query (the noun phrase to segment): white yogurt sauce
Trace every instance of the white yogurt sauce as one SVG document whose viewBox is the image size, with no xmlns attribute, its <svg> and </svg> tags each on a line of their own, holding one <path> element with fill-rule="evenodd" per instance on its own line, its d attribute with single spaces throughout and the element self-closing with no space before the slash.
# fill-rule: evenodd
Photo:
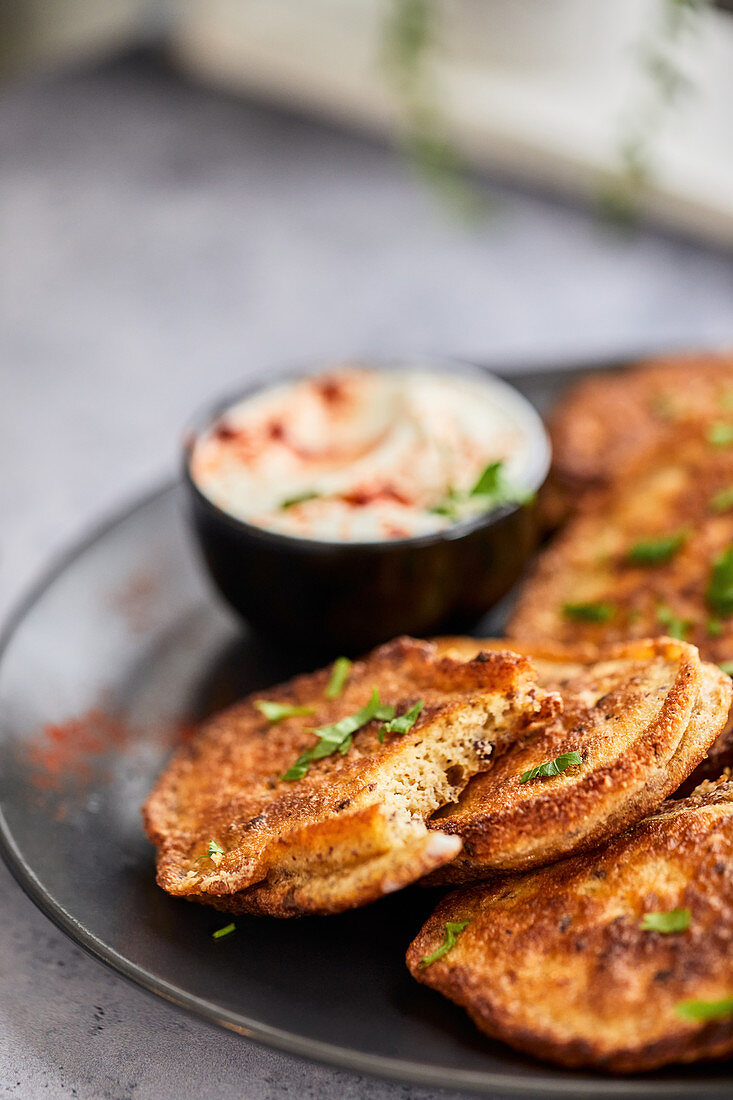
<svg viewBox="0 0 733 1100">
<path fill-rule="evenodd" d="M 487 507 L 487 500 L 467 496 L 489 462 L 502 461 L 502 478 L 519 494 L 536 489 L 546 473 L 549 456 L 547 440 L 537 414 L 517 392 L 491 375 L 412 367 L 393 369 L 343 366 L 300 380 L 283 382 L 232 405 L 194 444 L 190 470 L 197 487 L 211 501 L 237 519 L 287 535 L 322 541 L 376 541 L 400 539 L 435 532 Z M 461 502 L 446 515 L 434 511 L 448 500 Z"/>
</svg>

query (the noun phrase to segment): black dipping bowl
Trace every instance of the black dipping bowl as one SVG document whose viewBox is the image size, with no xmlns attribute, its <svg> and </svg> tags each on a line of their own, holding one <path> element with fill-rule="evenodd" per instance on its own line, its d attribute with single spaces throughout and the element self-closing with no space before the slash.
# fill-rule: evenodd
<svg viewBox="0 0 733 1100">
<path fill-rule="evenodd" d="M 286 378 L 304 377 L 300 375 L 271 377 L 215 404 L 189 433 L 184 450 L 184 477 L 190 500 L 193 528 L 213 582 L 225 599 L 251 626 L 285 646 L 302 646 L 331 655 L 338 653 L 356 654 L 400 634 L 423 636 L 443 631 L 461 632 L 475 624 L 515 584 L 536 544 L 538 531 L 534 504 L 508 504 L 435 533 L 386 542 L 332 542 L 303 539 L 260 528 L 232 516 L 210 501 L 193 482 L 190 469 L 191 454 L 197 437 L 235 403 Z M 537 416 L 538 445 L 544 456 L 538 464 L 537 490 L 546 477 L 549 464 L 549 443 Z M 497 386 L 506 384 L 487 374 Z M 527 403 L 515 390 L 515 400 Z"/>
</svg>

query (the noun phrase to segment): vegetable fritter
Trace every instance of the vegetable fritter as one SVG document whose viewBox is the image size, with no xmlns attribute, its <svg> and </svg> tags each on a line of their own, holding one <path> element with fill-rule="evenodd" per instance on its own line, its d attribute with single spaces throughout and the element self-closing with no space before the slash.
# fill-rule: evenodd
<svg viewBox="0 0 733 1100">
<path fill-rule="evenodd" d="M 191 744 L 180 751 L 162 775 L 144 808 L 147 833 L 158 850 L 158 883 L 168 892 L 233 912 L 263 913 L 281 917 L 335 912 L 365 904 L 410 883 L 455 857 L 462 845 L 460 838 L 427 829 L 425 820 L 443 804 L 456 798 L 471 776 L 484 767 L 495 743 L 518 736 L 531 718 L 559 709 L 559 698 L 538 688 L 528 659 L 508 652 L 485 653 L 466 662 L 442 656 L 428 643 L 400 638 L 350 666 L 341 690 L 333 697 L 333 669 L 322 670 L 246 700 L 210 720 Z"/>
<path fill-rule="evenodd" d="M 687 800 L 673 801 L 602 848 L 521 876 L 510 876 L 454 892 L 441 903 L 408 949 L 407 964 L 414 977 L 465 1008 L 480 1030 L 524 1052 L 568 1066 L 586 1066 L 621 1073 L 652 1069 L 669 1063 L 721 1057 L 733 1052 L 733 782 L 708 783 Z M 446 942 L 448 926 L 455 929 L 450 947 L 436 955 Z"/>
</svg>

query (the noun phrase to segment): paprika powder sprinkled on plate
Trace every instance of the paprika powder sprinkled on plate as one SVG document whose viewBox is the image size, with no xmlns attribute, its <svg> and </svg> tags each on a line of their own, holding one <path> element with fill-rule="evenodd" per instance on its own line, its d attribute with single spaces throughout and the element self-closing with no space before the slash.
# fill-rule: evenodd
<svg viewBox="0 0 733 1100">
<path fill-rule="evenodd" d="M 57 723 L 48 723 L 28 745 L 27 757 L 33 769 L 31 781 L 38 790 L 58 790 L 69 785 L 82 790 L 101 775 L 101 759 L 109 753 L 122 753 L 129 748 L 132 742 L 148 741 L 167 748 L 173 748 L 191 739 L 196 727 L 188 722 L 155 723 L 145 730 L 131 726 L 119 717 L 93 707 L 83 714 Z"/>
</svg>

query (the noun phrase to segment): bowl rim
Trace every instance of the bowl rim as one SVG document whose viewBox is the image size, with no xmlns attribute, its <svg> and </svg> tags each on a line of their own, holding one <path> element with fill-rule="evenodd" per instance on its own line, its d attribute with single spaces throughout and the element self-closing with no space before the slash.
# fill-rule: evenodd
<svg viewBox="0 0 733 1100">
<path fill-rule="evenodd" d="M 184 430 L 182 449 L 183 481 L 196 502 L 229 527 L 256 540 L 295 550 L 300 547 L 312 554 L 321 551 L 325 554 L 358 552 L 385 553 L 397 549 L 417 549 L 439 544 L 459 541 L 479 531 L 493 526 L 508 516 L 528 506 L 519 502 L 509 502 L 484 513 L 458 521 L 436 531 L 399 539 L 347 540 L 304 538 L 257 525 L 235 516 L 211 500 L 199 487 L 191 472 L 191 458 L 197 440 L 227 409 L 247 398 L 286 382 L 298 382 L 337 365 L 362 365 L 380 370 L 396 370 L 417 367 L 440 373 L 459 372 L 464 376 L 487 379 L 493 387 L 504 391 L 514 403 L 523 406 L 525 414 L 534 425 L 538 447 L 540 476 L 528 492 L 537 493 L 546 482 L 550 469 L 552 454 L 551 442 L 543 420 L 534 405 L 510 382 L 479 364 L 443 356 L 413 355 L 386 357 L 366 355 L 330 359 L 325 358 L 306 364 L 284 367 L 232 387 L 215 399 L 203 405 L 193 414 Z"/>
</svg>

